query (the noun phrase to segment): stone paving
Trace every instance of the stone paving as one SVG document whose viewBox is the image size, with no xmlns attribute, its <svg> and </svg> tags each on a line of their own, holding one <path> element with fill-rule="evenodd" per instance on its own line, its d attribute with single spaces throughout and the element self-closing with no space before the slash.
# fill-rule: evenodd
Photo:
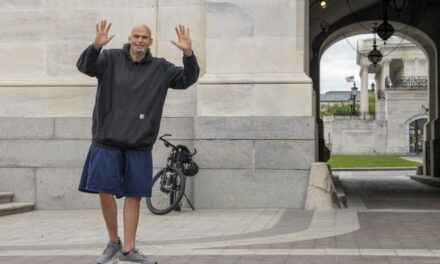
<svg viewBox="0 0 440 264">
<path fill-rule="evenodd" d="M 153 216 L 144 209 L 141 217 L 138 235 L 137 247 L 161 263 L 179 264 L 188 263 L 200 264 L 205 263 L 252 263 L 283 264 L 294 263 L 357 264 L 366 263 L 373 264 L 440 263 L 440 230 L 439 189 L 435 189 L 410 180 L 404 172 L 338 172 L 348 196 L 349 208 L 335 211 L 313 212 L 304 210 L 280 209 L 216 210 L 203 210 L 175 212 L 165 216 Z M 98 210 L 82 210 L 80 211 L 35 211 L 23 214 L 0 217 L 0 263 L 96 263 L 96 258 L 105 243 L 105 231 L 102 218 Z"/>
</svg>

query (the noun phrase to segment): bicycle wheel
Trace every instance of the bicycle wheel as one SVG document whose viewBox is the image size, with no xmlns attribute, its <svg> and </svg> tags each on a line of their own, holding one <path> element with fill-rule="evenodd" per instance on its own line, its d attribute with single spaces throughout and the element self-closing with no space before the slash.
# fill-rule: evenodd
<svg viewBox="0 0 440 264">
<path fill-rule="evenodd" d="M 153 184 L 151 198 L 146 198 L 146 203 L 149 210 L 154 214 L 158 215 L 162 215 L 168 213 L 179 206 L 180 201 L 184 194 L 186 182 L 186 176 L 179 170 L 173 167 L 168 167 L 161 170 L 154 176 L 153 180 Z"/>
</svg>

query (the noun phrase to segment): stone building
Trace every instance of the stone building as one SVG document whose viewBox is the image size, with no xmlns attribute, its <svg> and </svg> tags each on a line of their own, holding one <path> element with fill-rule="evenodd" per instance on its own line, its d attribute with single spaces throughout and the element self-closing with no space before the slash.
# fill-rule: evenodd
<svg viewBox="0 0 440 264">
<path fill-rule="evenodd" d="M 185 91 L 170 91 L 165 108 L 161 131 L 173 134 L 174 141 L 198 148 L 197 160 L 201 168 L 200 172 L 189 184 L 190 194 L 197 208 L 303 207 L 311 162 L 323 160 L 324 138 L 322 121 L 319 117 L 319 70 L 320 58 L 325 50 L 344 35 L 348 36 L 370 32 L 373 25 L 383 20 L 380 0 L 351 1 L 351 8 L 347 8 L 347 0 L 333 0 L 324 11 L 318 1 L 298 0 L 97 0 L 9 0 L 0 2 L 2 33 L 0 37 L 0 52 L 2 56 L 0 77 L 0 191 L 15 191 L 17 201 L 32 201 L 41 209 L 95 208 L 99 206 L 95 196 L 77 193 L 76 189 L 84 160 L 90 143 L 90 120 L 95 91 L 96 81 L 79 74 L 75 67 L 78 56 L 94 38 L 95 23 L 104 18 L 114 23 L 111 30 L 116 36 L 107 48 L 120 47 L 126 41 L 132 25 L 143 22 L 151 26 L 154 39 L 153 54 L 181 65 L 181 53 L 168 42 L 175 37 L 174 26 L 182 23 L 190 27 L 195 51 L 202 69 L 198 83 Z M 397 28 L 408 28 L 407 38 L 422 48 L 427 56 L 429 105 L 430 111 L 426 128 L 425 175 L 440 177 L 440 135 L 438 78 L 439 74 L 437 48 L 440 44 L 438 17 L 440 9 L 435 0 L 411 1 L 399 17 L 390 8 L 389 21 Z M 167 150 L 157 143 L 154 149 L 154 165 L 156 169 L 164 165 Z"/>
<path fill-rule="evenodd" d="M 376 66 L 372 66 L 366 55 L 370 51 L 373 44 L 373 39 L 359 41 L 357 53 L 357 63 L 360 67 L 360 74 L 361 85 L 360 89 L 361 119 L 351 119 L 325 118 L 324 134 L 332 139 L 330 143 L 333 153 L 350 154 L 421 154 L 423 150 L 423 126 L 428 117 L 427 108 L 429 104 L 427 87 L 428 83 L 427 70 L 427 60 L 425 54 L 414 44 L 406 40 L 398 38 L 392 38 L 384 46 L 383 42 L 378 42 L 378 48 L 385 56 Z M 374 76 L 376 105 L 375 118 L 361 118 L 368 115 L 368 104 L 369 74 Z"/>
</svg>

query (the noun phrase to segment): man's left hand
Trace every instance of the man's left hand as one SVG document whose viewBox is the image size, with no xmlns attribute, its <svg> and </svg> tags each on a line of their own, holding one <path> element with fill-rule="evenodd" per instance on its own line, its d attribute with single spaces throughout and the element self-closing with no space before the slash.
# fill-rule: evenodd
<svg viewBox="0 0 440 264">
<path fill-rule="evenodd" d="M 178 38 L 177 42 L 172 40 L 171 43 L 172 43 L 178 48 L 183 51 L 184 55 L 187 56 L 191 56 L 193 52 L 192 49 L 192 43 L 191 41 L 189 28 L 185 28 L 185 26 L 181 25 L 177 26 L 179 27 L 175 27 L 176 33 Z"/>
</svg>

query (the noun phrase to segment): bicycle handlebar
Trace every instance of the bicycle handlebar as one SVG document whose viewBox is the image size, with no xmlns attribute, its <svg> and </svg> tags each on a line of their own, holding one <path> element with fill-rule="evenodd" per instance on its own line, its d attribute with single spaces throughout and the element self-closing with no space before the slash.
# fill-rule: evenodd
<svg viewBox="0 0 440 264">
<path fill-rule="evenodd" d="M 178 148 L 167 140 L 163 138 L 166 137 L 173 136 L 170 134 L 165 134 L 161 136 L 160 135 L 159 139 L 164 142 L 164 143 L 166 147 L 170 147 L 170 145 L 173 149 L 177 150 Z M 194 148 L 194 153 L 190 153 L 190 156 L 194 156 L 197 152 L 196 148 L 195 150 Z"/>
</svg>

